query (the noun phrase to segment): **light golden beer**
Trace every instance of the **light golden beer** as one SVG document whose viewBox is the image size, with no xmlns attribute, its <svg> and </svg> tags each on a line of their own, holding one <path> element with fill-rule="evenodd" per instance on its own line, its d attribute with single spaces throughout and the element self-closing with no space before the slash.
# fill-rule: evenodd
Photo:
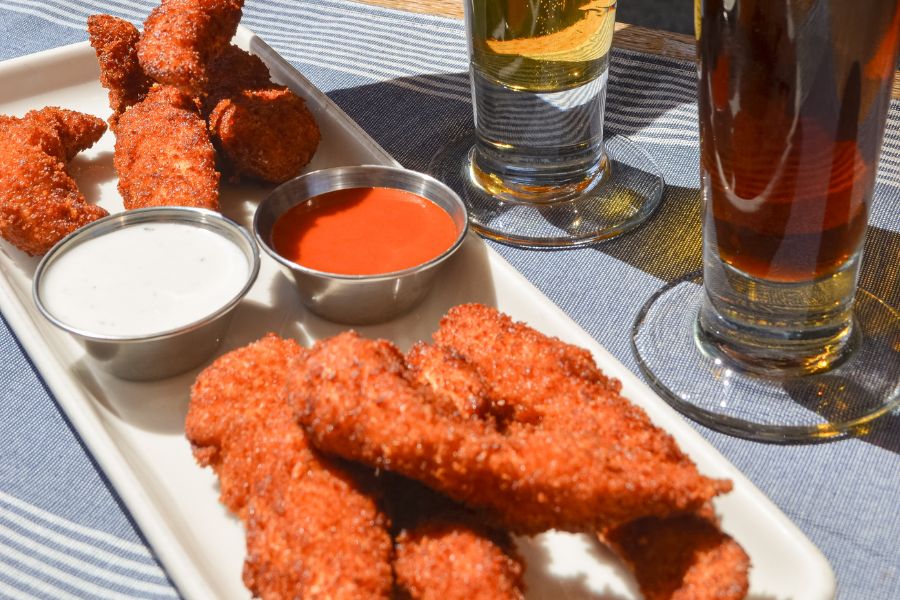
<svg viewBox="0 0 900 600">
<path fill-rule="evenodd" d="M 496 81 L 511 88 L 532 91 L 557 91 L 582 85 L 602 75 L 607 67 L 614 25 L 615 0 L 471 0 L 472 54 L 475 67 Z"/>
<path fill-rule="evenodd" d="M 608 168 L 603 142 L 603 116 L 609 57 L 615 18 L 615 0 L 466 0 L 466 15 L 470 46 L 471 72 L 477 141 L 472 158 L 473 177 L 491 194 L 509 199 L 536 202 L 554 201 L 583 193 L 602 179 Z"/>
</svg>

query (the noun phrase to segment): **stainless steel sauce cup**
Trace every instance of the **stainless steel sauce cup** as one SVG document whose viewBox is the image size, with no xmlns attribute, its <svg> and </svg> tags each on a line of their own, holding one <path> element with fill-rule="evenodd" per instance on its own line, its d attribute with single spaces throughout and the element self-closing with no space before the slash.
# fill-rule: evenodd
<svg viewBox="0 0 900 600">
<path fill-rule="evenodd" d="M 46 254 L 39 264 L 34 276 L 32 291 L 35 304 L 44 317 L 54 325 L 71 334 L 83 344 L 87 352 L 101 368 L 123 379 L 141 381 L 165 378 L 188 370 L 201 364 L 211 356 L 218 347 L 230 322 L 233 310 L 253 285 L 259 271 L 259 253 L 255 242 L 247 231 L 232 221 L 213 211 L 198 208 L 178 207 L 154 207 L 123 212 L 100 219 L 80 229 L 63 239 Z M 43 297 L 42 278 L 56 260 L 68 251 L 86 241 L 129 226 L 150 223 L 183 223 L 213 232 L 229 240 L 238 247 L 248 262 L 248 274 L 246 282 L 238 293 L 201 319 L 177 328 L 146 335 L 107 335 L 76 328 L 60 320 L 47 309 Z"/>
<path fill-rule="evenodd" d="M 261 247 L 294 278 L 302 302 L 310 311 L 328 320 L 350 324 L 369 324 L 387 321 L 408 311 L 423 299 L 440 267 L 460 247 L 467 233 L 468 217 L 465 206 L 455 192 L 439 181 L 425 174 L 399 168 L 382 166 L 353 166 L 326 169 L 309 173 L 289 181 L 275 189 L 258 207 L 254 219 L 254 232 Z M 308 202 L 317 202 L 316 197 L 334 190 L 376 187 L 405 190 L 432 201 L 450 215 L 456 228 L 457 235 L 452 245 L 437 257 L 408 269 L 376 275 L 351 275 L 322 272 L 302 266 L 280 255 L 272 244 L 272 230 L 277 219 L 295 206 Z"/>
</svg>

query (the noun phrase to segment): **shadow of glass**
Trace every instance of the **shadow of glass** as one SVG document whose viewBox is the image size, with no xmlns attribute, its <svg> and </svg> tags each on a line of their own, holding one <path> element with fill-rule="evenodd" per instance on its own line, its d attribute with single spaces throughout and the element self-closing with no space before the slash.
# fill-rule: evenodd
<svg viewBox="0 0 900 600">
<path fill-rule="evenodd" d="M 672 282 L 702 267 L 701 202 L 699 190 L 675 186 L 667 186 L 660 207 L 643 225 L 629 233 L 594 246 L 596 250 L 639 269 L 644 272 L 666 282 Z"/>
</svg>

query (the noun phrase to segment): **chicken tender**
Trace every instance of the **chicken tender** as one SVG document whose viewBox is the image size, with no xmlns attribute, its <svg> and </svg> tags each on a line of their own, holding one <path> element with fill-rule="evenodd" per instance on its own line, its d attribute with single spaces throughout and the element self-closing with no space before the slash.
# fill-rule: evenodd
<svg viewBox="0 0 900 600">
<path fill-rule="evenodd" d="M 66 170 L 66 163 L 79 152 L 90 147 L 100 139 L 106 130 L 106 124 L 97 117 L 56 107 L 48 107 L 27 113 L 22 119 L 0 115 L 0 235 L 19 249 L 31 255 L 42 255 L 61 239 L 79 228 L 108 214 L 103 208 L 87 202 Z"/>
<path fill-rule="evenodd" d="M 645 600 L 740 600 L 746 597 L 749 585 L 748 572 L 750 565 L 749 557 L 737 542 L 721 531 L 713 521 L 698 515 L 683 515 L 664 519 L 646 518 L 611 528 L 600 536 L 623 560 L 634 573 Z"/>
<path fill-rule="evenodd" d="M 244 569 L 244 582 L 255 595 L 264 598 L 388 598 L 392 587 L 391 558 L 392 546 L 387 519 L 376 504 L 376 483 L 371 472 L 324 458 L 310 448 L 301 429 L 294 422 L 285 399 L 284 384 L 291 359 L 301 357 L 304 352 L 296 343 L 270 334 L 259 341 L 220 357 L 199 375 L 193 387 L 185 430 L 199 464 L 212 467 L 219 477 L 222 502 L 244 520 L 247 533 L 247 557 Z"/>
<path fill-rule="evenodd" d="M 229 46 L 211 66 L 212 75 L 205 99 L 205 108 L 213 140 L 220 154 L 234 176 L 251 178 L 274 183 L 280 183 L 299 175 L 302 169 L 313 157 L 321 137 L 318 127 L 304 100 L 285 87 L 271 83 L 267 67 L 260 59 L 234 46 Z"/>
<path fill-rule="evenodd" d="M 113 113 L 108 120 L 113 130 L 121 113 L 128 107 L 140 102 L 146 95 L 153 83 L 139 64 L 136 47 L 141 35 L 135 26 L 127 21 L 113 16 L 100 14 L 89 16 L 87 24 L 91 45 L 96 53 L 100 69 L 100 82 L 108 91 L 109 103 Z"/>
<path fill-rule="evenodd" d="M 524 584 L 522 578 L 525 566 L 507 532 L 487 526 L 473 513 L 413 481 L 396 476 L 388 478 L 387 506 L 396 531 L 394 569 L 397 590 L 401 597 L 419 600 L 520 600 L 524 598 Z"/>
<path fill-rule="evenodd" d="M 462 416 L 443 398 L 441 390 L 424 385 L 412 374 L 401 353 L 390 342 L 366 340 L 350 331 L 315 345 L 306 359 L 297 363 L 288 380 L 289 400 L 313 444 L 324 451 L 413 478 L 465 505 L 489 511 L 495 520 L 517 533 L 530 534 L 547 530 L 594 531 L 606 524 L 695 511 L 715 495 L 731 488 L 728 482 L 704 478 L 668 435 L 652 425 L 644 413 L 618 395 L 615 383 L 604 377 L 579 351 L 508 319 L 494 310 L 472 305 L 452 310 L 434 339 L 446 340 L 453 329 L 462 337 L 464 329 L 476 333 L 468 320 L 486 319 L 501 337 L 471 337 L 499 362 L 492 371 L 457 348 L 452 348 L 478 371 L 491 396 L 489 404 L 505 403 L 530 415 L 526 421 L 511 420 L 499 429 L 493 421 Z M 488 376 L 520 380 L 514 384 L 535 395 L 528 404 L 503 394 L 503 387 Z M 524 352 L 536 361 L 530 374 L 514 363 Z M 568 373 L 567 381 L 541 379 L 541 374 L 558 370 Z M 504 355 L 504 348 L 517 345 L 529 346 L 514 355 Z M 568 366 L 563 358 L 578 359 Z"/>
<path fill-rule="evenodd" d="M 118 188 L 127 209 L 155 206 L 190 206 L 217 210 L 219 174 L 215 165 L 215 153 L 203 121 L 193 100 L 172 86 L 154 86 L 143 101 L 127 109 L 119 118 L 116 129 L 114 164 L 119 175 Z"/>
<path fill-rule="evenodd" d="M 144 71 L 157 82 L 172 85 L 194 96 L 200 96 L 210 81 L 208 70 L 210 64 L 229 44 L 237 29 L 242 13 L 243 0 L 162 0 L 161 4 L 152 10 L 144 24 L 144 33 L 137 47 L 139 61 Z"/>
</svg>

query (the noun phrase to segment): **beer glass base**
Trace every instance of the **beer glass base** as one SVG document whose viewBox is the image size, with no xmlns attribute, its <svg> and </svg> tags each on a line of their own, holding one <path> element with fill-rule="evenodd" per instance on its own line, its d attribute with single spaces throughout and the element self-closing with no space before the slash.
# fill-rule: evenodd
<svg viewBox="0 0 900 600">
<path fill-rule="evenodd" d="M 664 182 L 660 169 L 647 153 L 625 136 L 615 135 L 604 139 L 610 170 L 596 185 L 590 185 L 582 195 L 566 196 L 554 202 L 526 202 L 500 198 L 487 191 L 473 174 L 470 155 L 475 142 L 474 134 L 453 141 L 432 157 L 427 171 L 458 192 L 466 204 L 471 226 L 479 234 L 502 243 L 523 247 L 558 248 L 585 245 L 605 240 L 629 231 L 644 222 L 659 206 L 664 188 Z"/>
<path fill-rule="evenodd" d="M 770 373 L 765 375 L 748 372 L 704 341 L 698 333 L 697 321 L 704 293 L 700 272 L 688 275 L 665 286 L 642 307 L 632 329 L 632 349 L 641 371 L 655 390 L 671 405 L 685 415 L 715 430 L 747 439 L 774 442 L 805 442 L 865 434 L 874 420 L 900 407 L 900 313 L 867 290 L 859 287 L 854 306 L 855 346 L 848 356 L 828 371 L 803 375 Z"/>
</svg>

